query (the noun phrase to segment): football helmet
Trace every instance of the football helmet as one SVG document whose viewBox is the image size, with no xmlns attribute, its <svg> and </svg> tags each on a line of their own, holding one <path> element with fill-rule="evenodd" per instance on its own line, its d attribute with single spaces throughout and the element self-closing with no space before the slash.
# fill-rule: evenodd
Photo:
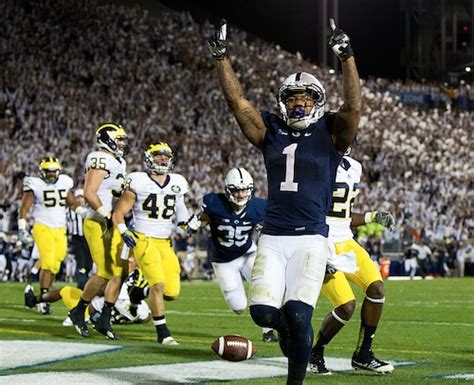
<svg viewBox="0 0 474 385">
<path fill-rule="evenodd" d="M 159 174 L 165 174 L 171 171 L 173 167 L 174 156 L 173 152 L 171 148 L 166 142 L 160 142 L 156 144 L 151 144 L 148 148 L 144 153 L 144 164 L 146 169 L 155 172 Z M 169 160 L 163 160 L 159 162 L 155 162 L 154 156 L 160 154 L 167 156 Z"/>
<path fill-rule="evenodd" d="M 324 115 L 325 94 L 325 90 L 323 86 L 317 78 L 310 74 L 305 72 L 299 72 L 291 75 L 284 80 L 279 89 L 277 97 L 278 106 L 283 119 L 287 124 L 287 125 L 296 130 L 304 130 L 311 124 L 319 120 Z M 289 113 L 288 108 L 288 99 L 294 92 L 305 92 L 310 95 L 310 96 L 314 102 L 314 105 L 309 114 L 305 114 L 304 110 L 296 109 Z"/>
<path fill-rule="evenodd" d="M 117 156 L 122 157 L 126 154 L 127 149 L 127 145 L 119 145 L 118 140 L 127 140 L 127 135 L 123 127 L 119 125 L 111 123 L 106 123 L 97 128 L 96 133 L 96 138 L 98 147 L 103 148 L 108 151 Z"/>
<path fill-rule="evenodd" d="M 238 206 L 241 207 L 245 206 L 250 200 L 252 197 L 254 190 L 253 178 L 244 168 L 240 167 L 238 168 L 232 168 L 227 174 L 224 181 L 225 183 L 225 193 L 228 200 Z M 247 194 L 244 196 L 236 196 L 237 192 L 242 190 L 247 190 Z"/>
<path fill-rule="evenodd" d="M 46 183 L 53 184 L 58 180 L 61 168 L 60 162 L 57 158 L 49 156 L 44 158 L 40 161 L 39 170 L 40 176 Z"/>
</svg>

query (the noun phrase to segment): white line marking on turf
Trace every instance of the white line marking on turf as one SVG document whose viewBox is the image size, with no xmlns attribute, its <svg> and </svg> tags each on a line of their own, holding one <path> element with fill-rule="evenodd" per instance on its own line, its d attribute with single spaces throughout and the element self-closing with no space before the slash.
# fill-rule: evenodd
<svg viewBox="0 0 474 385">
<path fill-rule="evenodd" d="M 106 369 L 99 369 L 91 371 L 47 372 L 0 376 L 0 384 L 11 385 L 22 385 L 26 383 L 35 383 L 35 385 L 50 385 L 60 379 L 64 382 L 72 384 L 93 383 L 104 385 L 128 385 L 140 383 L 155 383 L 159 382 L 188 383 L 263 378 L 286 376 L 287 372 L 287 359 L 283 357 L 273 357 L 269 358 L 255 358 L 241 362 L 230 362 L 222 360 L 207 361 L 173 364 L 151 365 L 144 366 Z M 331 371 L 352 371 L 350 359 L 344 358 L 334 358 L 328 357 L 325 362 Z M 29 355 L 44 353 L 41 349 L 39 351 L 30 345 Z M 392 362 L 395 366 L 410 365 L 415 363 L 401 362 Z M 64 358 L 64 349 L 58 348 L 55 342 L 56 349 L 60 350 Z M 66 344 L 70 345 L 86 345 L 84 344 Z M 95 346 L 88 343 L 89 348 Z M 10 341 L 15 345 L 17 341 Z"/>
<path fill-rule="evenodd" d="M 14 341 L 0 341 L 0 370 L 11 369 L 41 365 L 58 361 L 61 361 L 75 357 L 105 352 L 123 348 L 118 346 L 95 344 L 75 343 L 44 341 L 16 340 Z"/>
<path fill-rule="evenodd" d="M 474 373 L 468 373 L 464 374 L 458 374 L 442 376 L 441 378 L 447 379 L 466 380 L 474 380 Z"/>
</svg>

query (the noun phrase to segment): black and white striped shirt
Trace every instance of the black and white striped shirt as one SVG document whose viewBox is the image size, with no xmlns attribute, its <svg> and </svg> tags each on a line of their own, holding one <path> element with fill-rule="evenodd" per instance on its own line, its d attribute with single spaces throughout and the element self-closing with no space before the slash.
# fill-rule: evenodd
<svg viewBox="0 0 474 385">
<path fill-rule="evenodd" d="M 75 235 L 84 236 L 83 229 L 83 220 L 84 218 L 80 215 L 76 214 L 71 208 L 68 208 L 67 211 L 66 215 L 67 223 L 67 234 L 70 235 Z"/>
</svg>

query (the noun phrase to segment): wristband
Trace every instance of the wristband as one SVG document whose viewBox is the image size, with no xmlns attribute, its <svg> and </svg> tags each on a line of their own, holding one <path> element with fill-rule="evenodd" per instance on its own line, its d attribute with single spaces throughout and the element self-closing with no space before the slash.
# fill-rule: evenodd
<svg viewBox="0 0 474 385">
<path fill-rule="evenodd" d="M 120 234 L 124 234 L 127 230 L 128 232 L 128 227 L 123 223 L 121 223 L 116 226 Z"/>
<path fill-rule="evenodd" d="M 22 218 L 18 220 L 18 229 L 21 230 L 26 230 L 26 220 Z"/>
<path fill-rule="evenodd" d="M 375 216 L 377 212 L 376 211 L 374 212 L 367 212 L 364 216 L 364 221 L 366 224 L 374 222 Z"/>
<path fill-rule="evenodd" d="M 78 215 L 83 216 L 86 212 L 86 208 L 85 210 L 83 206 L 79 206 L 73 211 Z"/>
<path fill-rule="evenodd" d="M 107 219 L 109 219 L 111 214 L 110 213 L 110 212 L 103 208 L 105 207 L 101 206 L 96 210 L 97 213 Z"/>
</svg>

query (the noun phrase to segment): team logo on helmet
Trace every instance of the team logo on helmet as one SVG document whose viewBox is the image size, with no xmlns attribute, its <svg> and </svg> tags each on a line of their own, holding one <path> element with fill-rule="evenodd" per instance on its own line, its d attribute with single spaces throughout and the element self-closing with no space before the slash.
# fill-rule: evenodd
<svg viewBox="0 0 474 385">
<path fill-rule="evenodd" d="M 283 119 L 290 127 L 296 130 L 304 130 L 311 124 L 316 122 L 324 115 L 325 93 L 325 89 L 316 77 L 306 72 L 300 72 L 291 75 L 285 79 L 279 89 L 277 96 L 278 106 Z M 293 93 L 306 93 L 314 104 L 310 112 L 306 113 L 304 109 L 295 109 L 291 111 L 288 110 L 288 102 Z"/>
<path fill-rule="evenodd" d="M 58 180 L 61 169 L 60 163 L 58 159 L 52 156 L 43 158 L 40 162 L 39 168 L 39 172 L 41 177 L 46 183 L 53 184 Z"/>
<path fill-rule="evenodd" d="M 249 202 L 252 197 L 254 190 L 253 178 L 244 168 L 240 167 L 241 168 L 232 168 L 227 174 L 225 178 L 225 193 L 228 200 L 238 206 L 243 207 Z"/>
<path fill-rule="evenodd" d="M 122 157 L 126 154 L 128 148 L 127 148 L 126 144 L 122 144 L 117 141 L 121 140 L 125 141 L 127 139 L 127 135 L 123 127 L 119 125 L 112 123 L 107 123 L 100 126 L 96 131 L 96 135 L 97 145 L 101 148 L 103 148 L 108 151 L 117 156 Z"/>
<path fill-rule="evenodd" d="M 174 156 L 173 152 L 171 148 L 166 142 L 160 142 L 156 144 L 151 144 L 148 149 L 144 153 L 144 162 L 145 168 L 151 171 L 155 172 L 159 174 L 165 174 L 171 171 L 173 167 Z M 158 155 L 165 155 L 157 159 L 154 158 Z"/>
</svg>

